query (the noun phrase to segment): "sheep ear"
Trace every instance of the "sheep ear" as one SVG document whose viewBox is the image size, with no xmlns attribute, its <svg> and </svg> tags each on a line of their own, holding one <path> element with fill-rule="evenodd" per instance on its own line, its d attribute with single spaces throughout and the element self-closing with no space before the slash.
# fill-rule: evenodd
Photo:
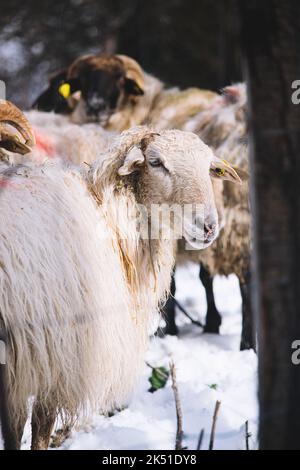
<svg viewBox="0 0 300 470">
<path fill-rule="evenodd" d="M 210 175 L 216 178 L 230 181 L 236 183 L 240 184 L 248 179 L 248 173 L 245 171 L 231 165 L 225 160 L 222 160 L 216 157 L 215 156 L 211 164 L 210 171 Z"/>
<path fill-rule="evenodd" d="M 138 81 L 131 78 L 125 77 L 123 81 L 123 86 L 126 93 L 130 95 L 135 95 L 137 96 L 144 95 L 144 90 L 141 83 L 138 82 Z"/>
<path fill-rule="evenodd" d="M 126 156 L 122 166 L 119 168 L 118 173 L 120 176 L 124 176 L 130 174 L 135 171 L 141 166 L 145 163 L 145 158 L 141 150 L 136 147 L 133 147 L 128 153 Z"/>
<path fill-rule="evenodd" d="M 126 76 L 122 76 L 119 83 L 127 95 L 132 95 L 139 96 L 144 95 L 144 88 L 142 83 L 141 80 L 136 79 L 132 77 L 129 77 L 125 75 Z"/>
</svg>

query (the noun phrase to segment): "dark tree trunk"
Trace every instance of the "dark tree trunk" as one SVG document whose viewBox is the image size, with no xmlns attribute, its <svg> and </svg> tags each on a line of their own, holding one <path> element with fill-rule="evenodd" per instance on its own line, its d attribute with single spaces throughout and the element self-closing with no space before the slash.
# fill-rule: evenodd
<svg viewBox="0 0 300 470">
<path fill-rule="evenodd" d="M 243 350 L 252 349 L 256 350 L 256 338 L 253 319 L 253 312 L 251 298 L 251 274 L 249 271 L 244 277 L 242 282 L 239 278 L 240 289 L 242 300 L 242 327 L 240 349 Z"/>
<path fill-rule="evenodd" d="M 252 190 L 254 214 L 253 234 L 254 238 L 254 274 L 253 301 L 258 324 L 259 354 L 259 393 L 260 419 L 259 436 L 261 449 L 300 449 L 300 366 L 294 365 L 291 360 L 293 340 L 300 339 L 300 151 L 300 106 L 292 103 L 292 82 L 300 77 L 300 2 L 296 0 L 243 1 L 239 0 L 242 42 L 244 49 L 250 100 L 250 121 Z"/>
</svg>

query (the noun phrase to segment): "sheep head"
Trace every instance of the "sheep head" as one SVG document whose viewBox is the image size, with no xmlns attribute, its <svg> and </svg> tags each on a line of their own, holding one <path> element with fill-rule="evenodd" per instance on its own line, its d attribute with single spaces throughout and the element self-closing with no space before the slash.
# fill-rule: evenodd
<svg viewBox="0 0 300 470">
<path fill-rule="evenodd" d="M 49 78 L 48 86 L 36 99 L 31 108 L 47 112 L 53 112 L 61 114 L 70 114 L 79 101 L 77 89 L 77 81 L 74 82 L 70 80 L 67 80 L 67 69 L 63 69 L 52 74 Z"/>
<path fill-rule="evenodd" d="M 124 55 L 89 55 L 78 58 L 69 68 L 68 75 L 68 79 L 72 84 L 74 90 L 77 89 L 81 94 L 80 106 L 75 110 L 74 120 L 80 122 L 96 121 L 105 126 L 113 112 L 123 106 L 125 102 L 138 100 L 138 97 L 144 94 L 144 75 L 142 69 L 136 61 Z"/>
<path fill-rule="evenodd" d="M 35 143 L 35 138 L 30 125 L 23 113 L 14 105 L 8 101 L 4 100 L 0 100 L 0 147 L 12 152 L 23 154 L 29 153 L 32 149 Z"/>
<path fill-rule="evenodd" d="M 169 207 L 181 208 L 184 236 L 192 246 L 198 249 L 208 246 L 218 235 L 218 218 L 212 185 L 211 174 L 219 179 L 229 179 L 240 184 L 241 180 L 236 170 L 213 155 L 212 151 L 193 133 L 176 130 L 166 130 L 159 133 L 142 126 L 122 133 L 116 140 L 110 151 L 110 156 L 95 164 L 91 171 L 96 185 L 99 181 L 104 185 L 110 180 L 117 190 L 121 187 L 134 192 L 137 203 L 146 208 L 146 212 L 153 223 L 152 212 L 153 206 L 157 209 Z"/>
</svg>

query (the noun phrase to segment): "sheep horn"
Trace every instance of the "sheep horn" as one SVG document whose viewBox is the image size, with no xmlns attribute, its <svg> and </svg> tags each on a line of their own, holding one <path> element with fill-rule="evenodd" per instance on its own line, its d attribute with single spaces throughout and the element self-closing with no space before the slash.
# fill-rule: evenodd
<svg viewBox="0 0 300 470">
<path fill-rule="evenodd" d="M 88 172 L 88 179 L 90 188 L 94 195 L 96 194 L 99 200 L 102 198 L 98 195 L 101 193 L 100 187 L 101 188 L 106 178 L 115 178 L 116 173 L 119 169 L 121 164 L 123 164 L 125 158 L 131 149 L 135 146 L 140 146 L 142 152 L 144 152 L 147 145 L 158 134 L 147 126 L 137 126 L 123 132 L 115 138 L 109 150 L 110 156 L 103 160 L 98 158 L 92 165 Z"/>
<path fill-rule="evenodd" d="M 19 136 L 3 126 L 0 129 L 0 146 L 10 151 L 22 154 L 25 154 L 30 152 L 35 144 L 35 138 L 31 127 L 28 121 L 22 112 L 14 105 L 10 102 L 5 100 L 0 100 L 0 123 L 7 124 L 15 128 L 25 140 L 24 144 L 20 139 Z"/>
<path fill-rule="evenodd" d="M 137 126 L 130 129 L 122 132 L 119 139 L 119 143 L 117 147 L 120 156 L 126 155 L 131 148 L 136 145 L 140 145 L 143 151 L 146 149 L 147 145 L 158 133 L 146 126 Z"/>
</svg>

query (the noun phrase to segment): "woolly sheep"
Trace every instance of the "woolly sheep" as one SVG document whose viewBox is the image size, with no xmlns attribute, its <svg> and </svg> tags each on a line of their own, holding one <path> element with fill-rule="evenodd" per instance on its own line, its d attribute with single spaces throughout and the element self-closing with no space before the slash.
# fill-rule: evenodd
<svg viewBox="0 0 300 470">
<path fill-rule="evenodd" d="M 247 170 L 247 150 L 243 141 L 246 137 L 245 111 L 246 99 L 245 87 L 243 84 L 227 87 L 221 97 L 209 91 L 192 88 L 182 91 L 175 89 L 165 89 L 162 83 L 154 77 L 145 73 L 135 61 L 125 56 L 120 56 L 130 72 L 131 78 L 137 81 L 144 94 L 132 100 L 123 100 L 117 111 L 109 115 L 109 120 L 105 124 L 108 128 L 120 130 L 144 121 L 149 122 L 158 129 L 165 129 L 174 127 L 194 131 L 209 145 L 213 147 L 219 156 Z M 216 308 L 213 293 L 212 278 L 215 273 L 228 274 L 234 271 L 239 278 L 243 302 L 243 330 L 241 348 L 253 347 L 249 298 L 250 269 L 249 227 L 248 189 L 246 185 L 241 190 L 214 180 L 214 189 L 220 221 L 228 227 L 222 231 L 222 236 L 212 249 L 205 252 L 200 276 L 206 290 L 208 306 L 208 312 L 205 329 L 208 332 L 218 332 L 221 318 Z M 90 119 L 87 115 L 87 103 L 82 98 L 73 115 L 79 123 Z M 177 330 L 174 315 L 174 303 L 171 299 L 165 310 L 169 310 L 167 332 L 175 334 Z M 187 255 L 179 250 L 178 263 L 187 258 L 198 260 L 198 254 Z M 109 64 L 115 56 L 105 62 Z"/>
<path fill-rule="evenodd" d="M 32 415 L 32 449 L 43 449 L 48 447 L 51 431 L 58 412 L 66 424 L 73 424 L 76 419 L 92 410 L 106 412 L 123 404 L 128 398 L 137 379 L 146 347 L 150 321 L 155 317 L 156 312 L 170 285 L 170 275 L 174 261 L 174 241 L 170 238 L 142 239 L 137 229 L 136 210 L 138 203 L 147 209 L 144 216 L 147 227 L 156 223 L 149 212 L 153 202 L 160 209 L 165 204 L 201 204 L 205 211 L 205 219 L 200 227 L 198 218 L 184 226 L 185 237 L 196 246 L 208 246 L 218 234 L 217 215 L 209 172 L 217 160 L 207 146 L 194 134 L 180 131 L 163 131 L 160 135 L 141 126 L 121 134 L 107 152 L 97 158 L 91 168 L 85 170 L 67 166 L 59 159 L 40 165 L 29 162 L 15 166 L 1 163 L 0 176 L 3 182 L 0 204 L 2 222 L 0 230 L 0 323 L 2 332 L 7 338 L 7 377 L 9 425 L 2 430 L 7 448 L 19 448 L 27 414 L 27 399 L 31 396 L 35 397 Z M 190 228 L 196 228 L 197 240 Z M 233 177 L 236 173 L 227 167 Z"/>
<path fill-rule="evenodd" d="M 105 116 L 104 124 L 107 128 L 121 130 L 137 123 L 148 122 L 157 129 L 166 129 L 174 127 L 194 131 L 209 145 L 214 148 L 219 156 L 247 170 L 247 151 L 243 141 L 246 137 L 245 111 L 246 97 L 245 86 L 241 84 L 226 88 L 223 97 L 209 91 L 192 88 L 182 91 L 175 89 L 165 89 L 161 81 L 144 72 L 134 60 L 125 56 L 113 56 L 105 59 L 106 67 L 118 57 L 122 57 L 126 69 L 130 70 L 130 78 L 135 80 L 143 91 L 143 95 L 137 96 L 131 100 L 122 99 L 116 111 Z M 205 253 L 200 276 L 206 290 L 208 306 L 208 312 L 205 329 L 208 332 L 218 332 L 221 318 L 216 308 L 213 293 L 212 278 L 215 273 L 228 274 L 234 271 L 239 278 L 243 302 L 243 330 L 241 348 L 253 346 L 250 315 L 249 293 L 250 272 L 249 265 L 250 254 L 249 247 L 249 211 L 247 197 L 248 190 L 246 184 L 243 189 L 232 188 L 226 183 L 223 189 L 222 182 L 214 181 L 214 189 L 220 221 L 227 226 L 215 247 Z M 85 122 L 90 119 L 87 112 L 88 103 L 82 98 L 73 115 L 73 119 L 79 122 Z M 177 330 L 174 317 L 174 302 L 170 300 L 171 305 L 165 309 L 169 311 L 167 332 L 175 334 Z M 102 60 L 100 56 L 93 56 L 93 63 Z M 199 259 L 197 254 L 189 254 L 187 258 Z M 182 257 L 179 249 L 178 262 L 185 258 L 186 252 Z M 98 116 L 91 119 L 99 119 L 104 114 L 100 111 Z M 89 66 L 84 58 L 78 60 Z"/>
</svg>

